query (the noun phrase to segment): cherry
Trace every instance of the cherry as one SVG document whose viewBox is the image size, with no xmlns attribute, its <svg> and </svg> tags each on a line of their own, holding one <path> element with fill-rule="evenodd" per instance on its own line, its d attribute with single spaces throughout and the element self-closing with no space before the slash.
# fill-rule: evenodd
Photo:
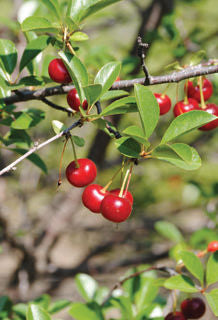
<svg viewBox="0 0 218 320">
<path fill-rule="evenodd" d="M 169 313 L 165 318 L 165 320 L 186 320 L 185 316 L 180 312 L 171 312 L 173 313 Z"/>
<path fill-rule="evenodd" d="M 82 197 L 82 201 L 85 206 L 86 207 L 91 211 L 95 213 L 100 213 L 100 209 L 101 203 L 104 198 L 109 192 L 103 190 L 103 187 L 97 184 L 92 184 L 88 186 L 87 186 L 84 191 Z"/>
<path fill-rule="evenodd" d="M 156 93 L 154 93 L 154 95 L 156 98 L 159 105 L 160 111 L 160 115 L 166 114 L 170 109 L 171 107 L 171 101 L 168 95 Z"/>
<path fill-rule="evenodd" d="M 130 202 L 126 199 L 113 194 L 108 194 L 110 195 L 106 195 L 101 204 L 101 212 L 104 217 L 109 220 L 113 222 L 119 223 L 124 221 L 128 218 L 131 213 L 132 207 Z"/>
<path fill-rule="evenodd" d="M 199 85 L 195 86 L 194 87 L 193 82 L 189 81 L 188 82 L 188 88 L 187 93 L 189 98 L 192 98 L 198 101 L 199 102 L 201 102 L 200 92 L 200 88 Z M 203 81 L 203 93 L 204 99 L 205 101 L 209 99 L 211 96 L 213 92 L 213 88 L 212 84 L 209 80 L 205 78 Z"/>
<path fill-rule="evenodd" d="M 185 103 L 185 101 L 181 101 L 177 103 L 176 104 L 173 111 L 175 116 L 176 117 L 184 113 L 194 110 L 200 110 L 200 108 L 197 101 L 191 98 L 189 98 L 188 101 L 188 103 Z"/>
<path fill-rule="evenodd" d="M 209 243 L 207 249 L 208 252 L 214 252 L 218 251 L 218 241 L 213 241 Z"/>
<path fill-rule="evenodd" d="M 96 177 L 97 173 L 97 170 L 95 165 L 94 162 L 89 159 L 85 158 L 83 159 L 78 159 L 77 161 L 79 166 L 77 169 L 77 165 L 76 161 L 73 161 L 67 166 L 66 171 L 66 176 L 69 182 L 73 185 L 77 187 L 83 187 L 88 185 L 93 182 Z"/>
<path fill-rule="evenodd" d="M 181 304 L 181 310 L 185 317 L 189 319 L 197 319 L 201 317 L 202 317 L 205 312 L 206 308 L 205 304 L 202 299 L 195 297 L 197 298 L 188 299 L 184 300 Z"/>
<path fill-rule="evenodd" d="M 133 204 L 133 197 L 130 191 L 126 191 L 128 192 L 126 193 L 125 189 L 123 193 L 123 198 L 127 199 L 131 204 L 132 206 Z M 111 190 L 110 193 L 115 195 L 119 196 L 120 190 L 118 187 L 117 189 Z"/>
<path fill-rule="evenodd" d="M 69 105 L 73 110 L 78 111 L 79 111 L 80 103 L 80 99 L 76 89 L 75 88 L 71 90 L 70 90 L 67 96 L 67 101 Z M 83 102 L 82 107 L 85 111 L 88 108 L 88 104 L 86 99 Z"/>
<path fill-rule="evenodd" d="M 216 119 L 212 121 L 199 128 L 200 130 L 207 131 L 214 129 L 218 127 L 218 119 Z M 202 109 L 205 111 L 216 116 L 218 116 L 218 105 L 216 105 L 212 103 L 211 104 L 207 104 L 205 109 Z"/>
<path fill-rule="evenodd" d="M 50 63 L 48 68 L 48 72 L 51 79 L 55 82 L 63 84 L 67 84 L 71 82 L 72 80 L 69 73 L 62 60 L 60 59 L 53 59 Z"/>
</svg>

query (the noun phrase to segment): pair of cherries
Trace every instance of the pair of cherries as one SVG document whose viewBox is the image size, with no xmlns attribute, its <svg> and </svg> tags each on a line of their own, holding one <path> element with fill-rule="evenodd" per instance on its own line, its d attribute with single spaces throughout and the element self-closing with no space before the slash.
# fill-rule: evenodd
<svg viewBox="0 0 218 320">
<path fill-rule="evenodd" d="M 120 196 L 120 189 L 116 189 L 111 191 L 107 191 L 101 186 L 97 184 L 90 184 L 95 180 L 97 173 L 97 169 L 93 161 L 89 159 L 86 158 L 82 159 L 78 159 L 77 161 L 73 161 L 67 166 L 66 171 L 66 176 L 68 180 L 73 186 L 78 187 L 85 187 L 82 197 L 82 201 L 85 206 L 91 211 L 95 213 L 100 213 L 108 220 L 118 223 L 125 221 L 131 213 L 132 209 L 133 199 L 132 195 L 129 191 L 125 190 L 122 196 Z"/>
<path fill-rule="evenodd" d="M 165 320 L 181 320 L 194 319 L 198 319 L 202 317 L 204 315 L 206 308 L 205 304 L 202 299 L 195 297 L 197 298 L 188 299 L 184 300 L 181 304 L 181 312 L 177 312 L 179 311 L 169 313 L 165 318 Z"/>
</svg>

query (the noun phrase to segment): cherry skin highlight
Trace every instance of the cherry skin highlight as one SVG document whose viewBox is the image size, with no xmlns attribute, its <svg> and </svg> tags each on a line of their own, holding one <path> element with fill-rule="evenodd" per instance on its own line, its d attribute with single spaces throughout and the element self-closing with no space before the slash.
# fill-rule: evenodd
<svg viewBox="0 0 218 320">
<path fill-rule="evenodd" d="M 171 107 L 171 101 L 168 95 L 156 93 L 154 93 L 154 95 L 156 98 L 159 105 L 160 111 L 160 115 L 166 114 L 170 109 Z"/>
<path fill-rule="evenodd" d="M 60 59 L 53 59 L 50 63 L 48 68 L 48 72 L 51 79 L 55 82 L 63 84 L 67 84 L 71 82 L 72 82 L 72 80 L 69 73 L 62 60 Z"/>
<path fill-rule="evenodd" d="M 77 112 L 79 111 L 80 103 L 80 99 L 76 89 L 75 88 L 71 90 L 68 93 L 67 97 L 67 101 L 70 107 Z M 88 106 L 87 100 L 86 99 L 83 101 L 82 108 L 85 110 L 87 110 Z"/>
<path fill-rule="evenodd" d="M 199 102 L 201 102 L 200 92 L 200 88 L 199 85 L 195 86 L 194 87 L 193 82 L 189 81 L 188 82 L 188 88 L 187 93 L 189 98 L 192 98 L 198 101 Z M 213 88 L 212 84 L 209 80 L 205 78 L 203 81 L 203 92 L 204 100 L 207 101 L 211 96 L 213 92 Z"/>
<path fill-rule="evenodd" d="M 127 199 L 119 197 L 119 196 L 111 194 L 107 195 L 107 197 L 106 195 L 101 204 L 101 212 L 104 217 L 108 220 L 113 222 L 118 223 L 125 221 L 130 215 L 132 210 L 132 207 L 130 203 Z"/>
<path fill-rule="evenodd" d="M 197 319 L 201 317 L 202 317 L 205 312 L 206 308 L 205 304 L 202 299 L 195 297 L 197 298 L 188 299 L 184 300 L 181 304 L 181 311 L 187 319 Z"/>
<path fill-rule="evenodd" d="M 171 312 L 173 313 L 169 313 L 165 318 L 165 320 L 187 320 L 184 315 L 180 312 Z"/>
<path fill-rule="evenodd" d="M 212 121 L 199 128 L 199 130 L 206 131 L 212 130 L 218 127 L 218 119 L 216 119 Z M 218 105 L 213 104 L 211 103 L 212 104 L 207 104 L 205 109 L 201 109 L 207 112 L 216 116 L 218 116 Z"/>
<path fill-rule="evenodd" d="M 213 241 L 209 243 L 207 249 L 208 252 L 214 252 L 218 251 L 218 241 Z"/>
<path fill-rule="evenodd" d="M 174 116 L 176 117 L 184 113 L 194 110 L 200 110 L 200 109 L 199 105 L 197 101 L 191 98 L 189 98 L 188 101 L 188 103 L 185 103 L 185 101 L 181 101 L 175 104 L 173 112 L 174 112 Z"/>
<path fill-rule="evenodd" d="M 78 187 L 83 187 L 88 185 L 93 182 L 96 177 L 97 174 L 97 170 L 94 162 L 89 159 L 86 158 L 82 159 L 77 159 L 79 166 L 77 169 L 76 162 L 77 161 L 72 161 L 68 166 L 66 169 L 66 176 L 68 180 L 73 186 Z"/>
<path fill-rule="evenodd" d="M 85 207 L 86 207 L 91 211 L 95 213 L 100 213 L 100 211 L 101 203 L 104 198 L 109 193 L 108 191 L 104 192 L 102 191 L 103 187 L 97 184 L 91 184 L 85 188 L 82 197 L 82 201 Z"/>
<path fill-rule="evenodd" d="M 128 192 L 126 193 L 125 189 L 123 193 L 123 198 L 127 199 L 130 203 L 132 206 L 133 204 L 133 197 L 130 191 L 126 191 Z M 111 190 L 110 193 L 115 195 L 119 196 L 120 190 L 118 187 L 117 189 Z"/>
</svg>

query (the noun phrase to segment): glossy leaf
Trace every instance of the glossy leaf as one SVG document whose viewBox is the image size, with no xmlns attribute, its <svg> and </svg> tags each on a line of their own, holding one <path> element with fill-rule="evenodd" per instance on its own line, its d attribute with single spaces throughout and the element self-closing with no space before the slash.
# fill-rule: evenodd
<svg viewBox="0 0 218 320">
<path fill-rule="evenodd" d="M 164 287 L 171 290 L 179 290 L 183 292 L 190 293 L 198 292 L 198 289 L 196 289 L 194 284 L 192 280 L 188 277 L 183 275 L 176 275 L 178 276 L 174 276 L 166 280 L 164 284 Z"/>
<path fill-rule="evenodd" d="M 104 320 L 104 317 L 102 313 L 101 309 L 97 303 L 95 302 L 91 302 L 89 303 L 84 304 L 82 303 L 74 303 L 71 307 L 69 311 L 69 314 L 74 318 L 77 320 Z"/>
<path fill-rule="evenodd" d="M 0 64 L 8 74 L 12 74 L 16 66 L 17 60 L 17 51 L 15 45 L 12 41 L 5 39 L 0 39 Z"/>
<path fill-rule="evenodd" d="M 72 138 L 74 142 L 77 146 L 82 147 L 85 145 L 85 140 L 81 137 L 74 135 L 72 135 Z"/>
<path fill-rule="evenodd" d="M 59 21 L 61 16 L 61 11 L 60 6 L 58 2 L 58 0 L 40 0 L 49 10 L 51 14 L 53 14 Z"/>
<path fill-rule="evenodd" d="M 218 316 L 218 289 L 214 289 L 209 292 L 210 293 L 205 293 L 205 295 L 207 299 L 208 303 L 210 306 L 215 316 Z"/>
<path fill-rule="evenodd" d="M 121 311 L 122 317 L 121 319 L 126 319 L 131 320 L 135 319 L 133 318 L 133 314 L 132 305 L 130 299 L 128 296 L 119 296 L 121 297 L 114 298 L 111 300 L 111 304 L 117 308 Z"/>
<path fill-rule="evenodd" d="M 27 157 L 28 161 L 29 160 L 35 165 L 39 168 L 45 173 L 47 173 L 47 168 L 43 160 L 35 153 Z M 29 151 L 26 149 L 16 148 L 12 148 L 14 149 L 8 149 L 18 154 L 23 155 L 27 152 Z"/>
<path fill-rule="evenodd" d="M 121 67 L 121 63 L 116 61 L 114 62 L 110 62 L 105 65 L 100 69 L 95 78 L 94 83 L 97 84 L 101 84 L 102 86 L 102 95 L 108 91 L 117 78 L 120 72 Z"/>
<path fill-rule="evenodd" d="M 177 117 L 173 120 L 163 136 L 161 143 L 163 144 L 173 140 L 178 137 L 195 129 L 215 119 L 216 119 L 216 117 L 209 113 L 204 111 L 199 110 L 195 110 L 183 114 Z"/>
<path fill-rule="evenodd" d="M 140 144 L 139 144 L 134 140 L 132 138 L 126 137 L 122 137 L 118 139 L 116 139 L 115 143 L 116 147 L 120 153 L 126 156 L 126 157 L 137 158 L 138 158 L 141 151 L 141 149 Z"/>
<path fill-rule="evenodd" d="M 210 257 L 207 263 L 206 276 L 207 284 L 208 286 L 214 283 L 218 282 L 218 252 L 214 252 Z"/>
<path fill-rule="evenodd" d="M 151 278 L 147 278 L 142 284 L 140 289 L 136 294 L 135 301 L 136 307 L 138 312 L 144 309 L 145 306 L 151 304 L 153 300 L 154 300 L 158 293 L 159 288 L 155 285 L 154 284 L 155 280 Z"/>
<path fill-rule="evenodd" d="M 88 106 L 92 106 L 99 98 L 101 94 L 102 90 L 102 86 L 98 84 L 94 85 L 90 85 L 83 88 L 85 96 L 88 102 Z"/>
<path fill-rule="evenodd" d="M 22 319 L 26 319 L 26 314 L 28 306 L 25 304 L 23 303 L 19 303 L 15 305 L 12 308 L 13 312 Z"/>
<path fill-rule="evenodd" d="M 71 302 L 67 300 L 58 300 L 54 302 L 49 306 L 48 310 L 49 314 L 54 314 L 64 309 L 70 305 L 71 305 Z"/>
<path fill-rule="evenodd" d="M 98 285 L 96 281 L 90 276 L 86 274 L 80 273 L 81 274 L 77 274 L 75 278 L 76 285 L 80 293 L 85 300 L 88 301 L 92 300 L 95 294 L 97 289 L 98 289 Z"/>
<path fill-rule="evenodd" d="M 143 144 L 145 147 L 149 147 L 150 145 L 150 144 L 147 139 L 144 138 L 144 133 L 141 127 L 139 127 L 134 125 L 126 128 L 122 133 L 131 137 L 139 143 Z"/>
<path fill-rule="evenodd" d="M 26 320 L 51 320 L 51 319 L 48 313 L 41 307 L 35 304 L 30 304 L 28 308 L 27 313 Z"/>
<path fill-rule="evenodd" d="M 204 278 L 204 271 L 203 266 L 199 258 L 193 253 L 189 251 L 181 251 L 180 254 L 180 256 L 185 266 L 190 273 L 199 280 L 202 286 L 203 286 Z"/>
<path fill-rule="evenodd" d="M 49 20 L 43 17 L 40 17 L 32 16 L 27 18 L 22 22 L 21 27 L 23 32 L 30 31 L 31 31 L 48 32 L 54 33 L 58 32 L 58 30 L 59 26 L 51 23 Z"/>
<path fill-rule="evenodd" d="M 24 87 L 29 86 L 39 86 L 43 84 L 44 83 L 44 79 L 40 77 L 34 76 L 29 76 L 21 78 L 20 82 L 19 80 L 18 86 Z"/>
<path fill-rule="evenodd" d="M 79 31 L 78 31 L 74 33 L 73 34 L 70 38 L 71 40 L 77 42 L 86 41 L 90 38 L 89 37 L 86 33 Z"/>
<path fill-rule="evenodd" d="M 123 114 L 131 112 L 137 112 L 136 102 L 135 97 L 124 97 L 126 98 L 122 98 L 115 101 L 108 106 L 102 111 L 101 116 L 105 116 L 119 114 Z"/>
<path fill-rule="evenodd" d="M 150 90 L 144 86 L 137 83 L 134 87 L 135 94 L 141 122 L 145 137 L 149 138 L 156 126 L 159 118 L 159 106 L 156 99 Z"/>
<path fill-rule="evenodd" d="M 155 223 L 155 228 L 157 232 L 166 238 L 176 243 L 178 243 L 184 240 L 182 235 L 178 228 L 173 224 L 169 222 L 165 221 L 159 221 Z"/>
<path fill-rule="evenodd" d="M 52 127 L 55 133 L 58 134 L 68 128 L 63 124 L 63 123 L 58 120 L 53 120 L 52 123 Z"/>
<path fill-rule="evenodd" d="M 32 116 L 31 118 L 27 113 L 23 112 L 16 120 L 11 123 L 11 127 L 18 130 L 24 130 L 29 128 L 33 119 L 32 120 Z"/>
<path fill-rule="evenodd" d="M 129 94 L 129 93 L 123 90 L 110 90 L 108 91 L 104 94 L 102 95 L 100 99 L 101 101 L 105 101 L 119 98 L 124 96 L 128 96 Z"/>
</svg>

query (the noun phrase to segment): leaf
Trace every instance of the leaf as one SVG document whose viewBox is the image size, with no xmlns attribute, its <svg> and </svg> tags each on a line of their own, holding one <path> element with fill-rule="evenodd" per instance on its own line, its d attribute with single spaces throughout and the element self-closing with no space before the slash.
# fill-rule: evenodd
<svg viewBox="0 0 218 320">
<path fill-rule="evenodd" d="M 189 251 L 181 251 L 180 254 L 180 256 L 185 266 L 190 273 L 199 280 L 202 286 L 203 286 L 204 278 L 204 270 L 201 262 L 199 258 L 193 253 Z"/>
<path fill-rule="evenodd" d="M 158 293 L 159 288 L 155 285 L 154 286 L 155 280 L 156 279 L 145 279 L 145 280 L 141 286 L 139 291 L 136 294 L 135 301 L 136 307 L 138 312 L 142 310 L 147 305 L 152 304 L 150 303 L 154 300 Z"/>
<path fill-rule="evenodd" d="M 191 56 L 190 62 L 190 66 L 196 65 L 198 64 L 205 58 L 206 54 L 205 50 L 200 50 L 196 52 Z"/>
<path fill-rule="evenodd" d="M 205 293 L 205 295 L 207 299 L 208 303 L 210 306 L 215 316 L 218 316 L 218 289 L 214 289 L 209 292 L 210 293 Z"/>
<path fill-rule="evenodd" d="M 47 173 L 47 168 L 43 160 L 36 154 L 32 154 L 26 158 L 29 160 L 38 167 L 45 173 Z M 12 149 L 8 149 L 10 150 L 17 153 L 21 155 L 23 155 L 27 152 L 30 151 L 25 149 L 19 148 L 10 148 Z"/>
<path fill-rule="evenodd" d="M 25 320 L 26 318 L 26 314 L 28 306 L 25 304 L 23 303 L 19 303 L 15 305 L 12 308 L 13 312 L 20 317 L 20 318 Z"/>
<path fill-rule="evenodd" d="M 159 113 L 160 111 L 158 103 L 155 97 L 149 89 L 144 86 L 139 84 L 135 84 L 134 87 L 138 110 L 139 110 L 140 118 L 143 130 L 146 138 L 149 138 L 156 126 L 159 118 Z"/>
<path fill-rule="evenodd" d="M 93 302 L 85 304 L 81 303 L 73 303 L 72 306 L 69 311 L 69 314 L 77 320 L 104 320 L 104 317 L 102 313 L 101 309 L 97 303 L 96 302 Z"/>
<path fill-rule="evenodd" d="M 78 42 L 85 41 L 89 39 L 89 37 L 86 33 L 78 31 L 74 33 L 73 34 L 70 38 L 72 41 Z"/>
<path fill-rule="evenodd" d="M 94 85 L 91 85 L 84 87 L 83 88 L 85 96 L 88 102 L 88 106 L 92 106 L 99 98 L 101 94 L 102 90 L 102 86 L 98 84 Z"/>
<path fill-rule="evenodd" d="M 59 5 L 58 0 L 40 0 L 49 10 L 51 14 L 52 14 L 59 20 L 61 20 L 61 10 Z"/>
<path fill-rule="evenodd" d="M 214 283 L 218 282 L 218 252 L 214 252 L 210 257 L 207 263 L 206 276 L 207 284 L 208 286 Z"/>
<path fill-rule="evenodd" d="M 115 101 L 108 106 L 102 111 L 101 116 L 105 116 L 118 114 L 122 114 L 132 112 L 137 112 L 136 103 L 135 97 L 124 97 L 126 98 L 119 99 Z"/>
<path fill-rule="evenodd" d="M 39 86 L 43 84 L 44 82 L 43 78 L 37 77 L 39 76 L 28 76 L 23 78 L 19 81 L 18 86 L 24 87 L 29 86 Z"/>
<path fill-rule="evenodd" d="M 55 133 L 58 134 L 68 128 L 61 122 L 57 120 L 53 120 L 52 123 L 52 127 Z"/>
<path fill-rule="evenodd" d="M 28 114 L 24 112 L 22 112 L 20 116 L 14 121 L 11 123 L 11 127 L 14 129 L 20 130 L 24 130 L 29 128 L 33 119 Z"/>
<path fill-rule="evenodd" d="M 139 144 L 134 140 L 132 138 L 126 137 L 122 137 L 118 139 L 116 139 L 115 144 L 115 145 L 119 152 L 127 157 L 133 158 L 137 158 L 140 156 L 141 148 Z"/>
<path fill-rule="evenodd" d="M 86 301 L 88 301 L 92 300 L 95 294 L 97 289 L 98 289 L 98 285 L 96 281 L 90 276 L 86 274 L 81 273 L 76 275 L 75 280 L 77 288 L 82 296 Z"/>
<path fill-rule="evenodd" d="M 12 307 L 12 302 L 8 296 L 1 296 L 0 299 L 0 312 L 5 311 L 10 312 Z"/>
<path fill-rule="evenodd" d="M 27 311 L 27 315 L 26 319 L 29 320 L 51 320 L 50 316 L 49 315 L 44 309 L 39 306 L 35 304 L 30 304 Z"/>
<path fill-rule="evenodd" d="M 56 301 L 49 306 L 48 311 L 50 314 L 54 314 L 62 310 L 72 304 L 71 303 L 71 302 L 67 300 L 59 300 L 57 301 Z"/>
<path fill-rule="evenodd" d="M 168 128 L 165 133 L 161 141 L 161 145 L 172 140 L 201 126 L 215 119 L 216 119 L 216 117 L 209 113 L 204 111 L 198 110 L 195 110 L 188 112 L 181 115 L 177 117 L 173 120 Z"/>
<path fill-rule="evenodd" d="M 121 319 L 126 319 L 131 320 L 135 319 L 133 317 L 133 313 L 131 301 L 129 297 L 127 296 L 119 296 L 121 297 L 113 298 L 110 301 L 112 304 L 113 305 L 121 311 L 122 317 Z"/>
<path fill-rule="evenodd" d="M 176 275 L 166 280 L 164 284 L 164 287 L 171 290 L 179 290 L 183 292 L 191 293 L 198 292 L 198 289 L 196 289 L 194 284 L 192 280 L 188 277 L 183 275 Z"/>
<path fill-rule="evenodd" d="M 150 145 L 150 144 L 147 139 L 144 138 L 144 134 L 142 128 L 141 128 L 137 126 L 133 125 L 134 126 L 130 126 L 125 129 L 122 133 L 131 137 L 139 143 L 140 143 L 146 146 L 147 147 L 151 146 Z"/>
<path fill-rule="evenodd" d="M 51 300 L 51 297 L 47 294 L 42 294 L 42 295 L 35 299 L 34 299 L 33 303 L 38 305 L 42 307 L 43 309 L 47 310 Z"/>
<path fill-rule="evenodd" d="M 95 78 L 94 83 L 97 84 L 101 84 L 102 86 L 102 95 L 108 91 L 108 89 L 110 89 L 113 83 L 114 83 L 120 72 L 121 67 L 121 63 L 119 62 L 109 62 L 100 69 Z"/>
<path fill-rule="evenodd" d="M 155 228 L 158 233 L 170 240 L 176 243 L 178 243 L 184 240 L 182 235 L 178 228 L 173 224 L 169 222 L 165 221 L 159 221 L 155 223 Z"/>
<path fill-rule="evenodd" d="M 31 31 L 48 32 L 57 33 L 59 28 L 59 26 L 51 23 L 49 20 L 43 17 L 40 17 L 32 16 L 27 18 L 22 22 L 21 27 L 23 32 L 30 31 Z"/>
<path fill-rule="evenodd" d="M 27 66 L 30 62 L 31 61 L 49 45 L 51 39 L 52 38 L 46 35 L 43 35 L 29 42 L 26 47 L 23 53 L 20 64 L 19 69 L 19 71 L 23 70 L 23 68 Z"/>
<path fill-rule="evenodd" d="M 85 145 L 85 140 L 81 137 L 74 135 L 72 135 L 72 138 L 74 142 L 77 146 L 82 147 Z"/>
<path fill-rule="evenodd" d="M 94 296 L 94 301 L 98 303 L 98 304 L 102 304 L 102 303 L 108 295 L 109 293 L 109 289 L 107 287 L 101 286 L 103 287 L 99 287 L 96 292 Z"/>
<path fill-rule="evenodd" d="M 114 99 L 119 98 L 124 96 L 128 96 L 129 94 L 129 93 L 123 90 L 109 90 L 111 91 L 107 91 L 105 94 L 104 93 L 102 97 L 101 95 L 100 101 L 105 101 Z"/>
<path fill-rule="evenodd" d="M 0 64 L 2 64 L 2 66 L 8 74 L 12 74 L 16 66 L 17 60 L 17 51 L 15 45 L 12 41 L 5 39 L 0 39 Z"/>
</svg>

